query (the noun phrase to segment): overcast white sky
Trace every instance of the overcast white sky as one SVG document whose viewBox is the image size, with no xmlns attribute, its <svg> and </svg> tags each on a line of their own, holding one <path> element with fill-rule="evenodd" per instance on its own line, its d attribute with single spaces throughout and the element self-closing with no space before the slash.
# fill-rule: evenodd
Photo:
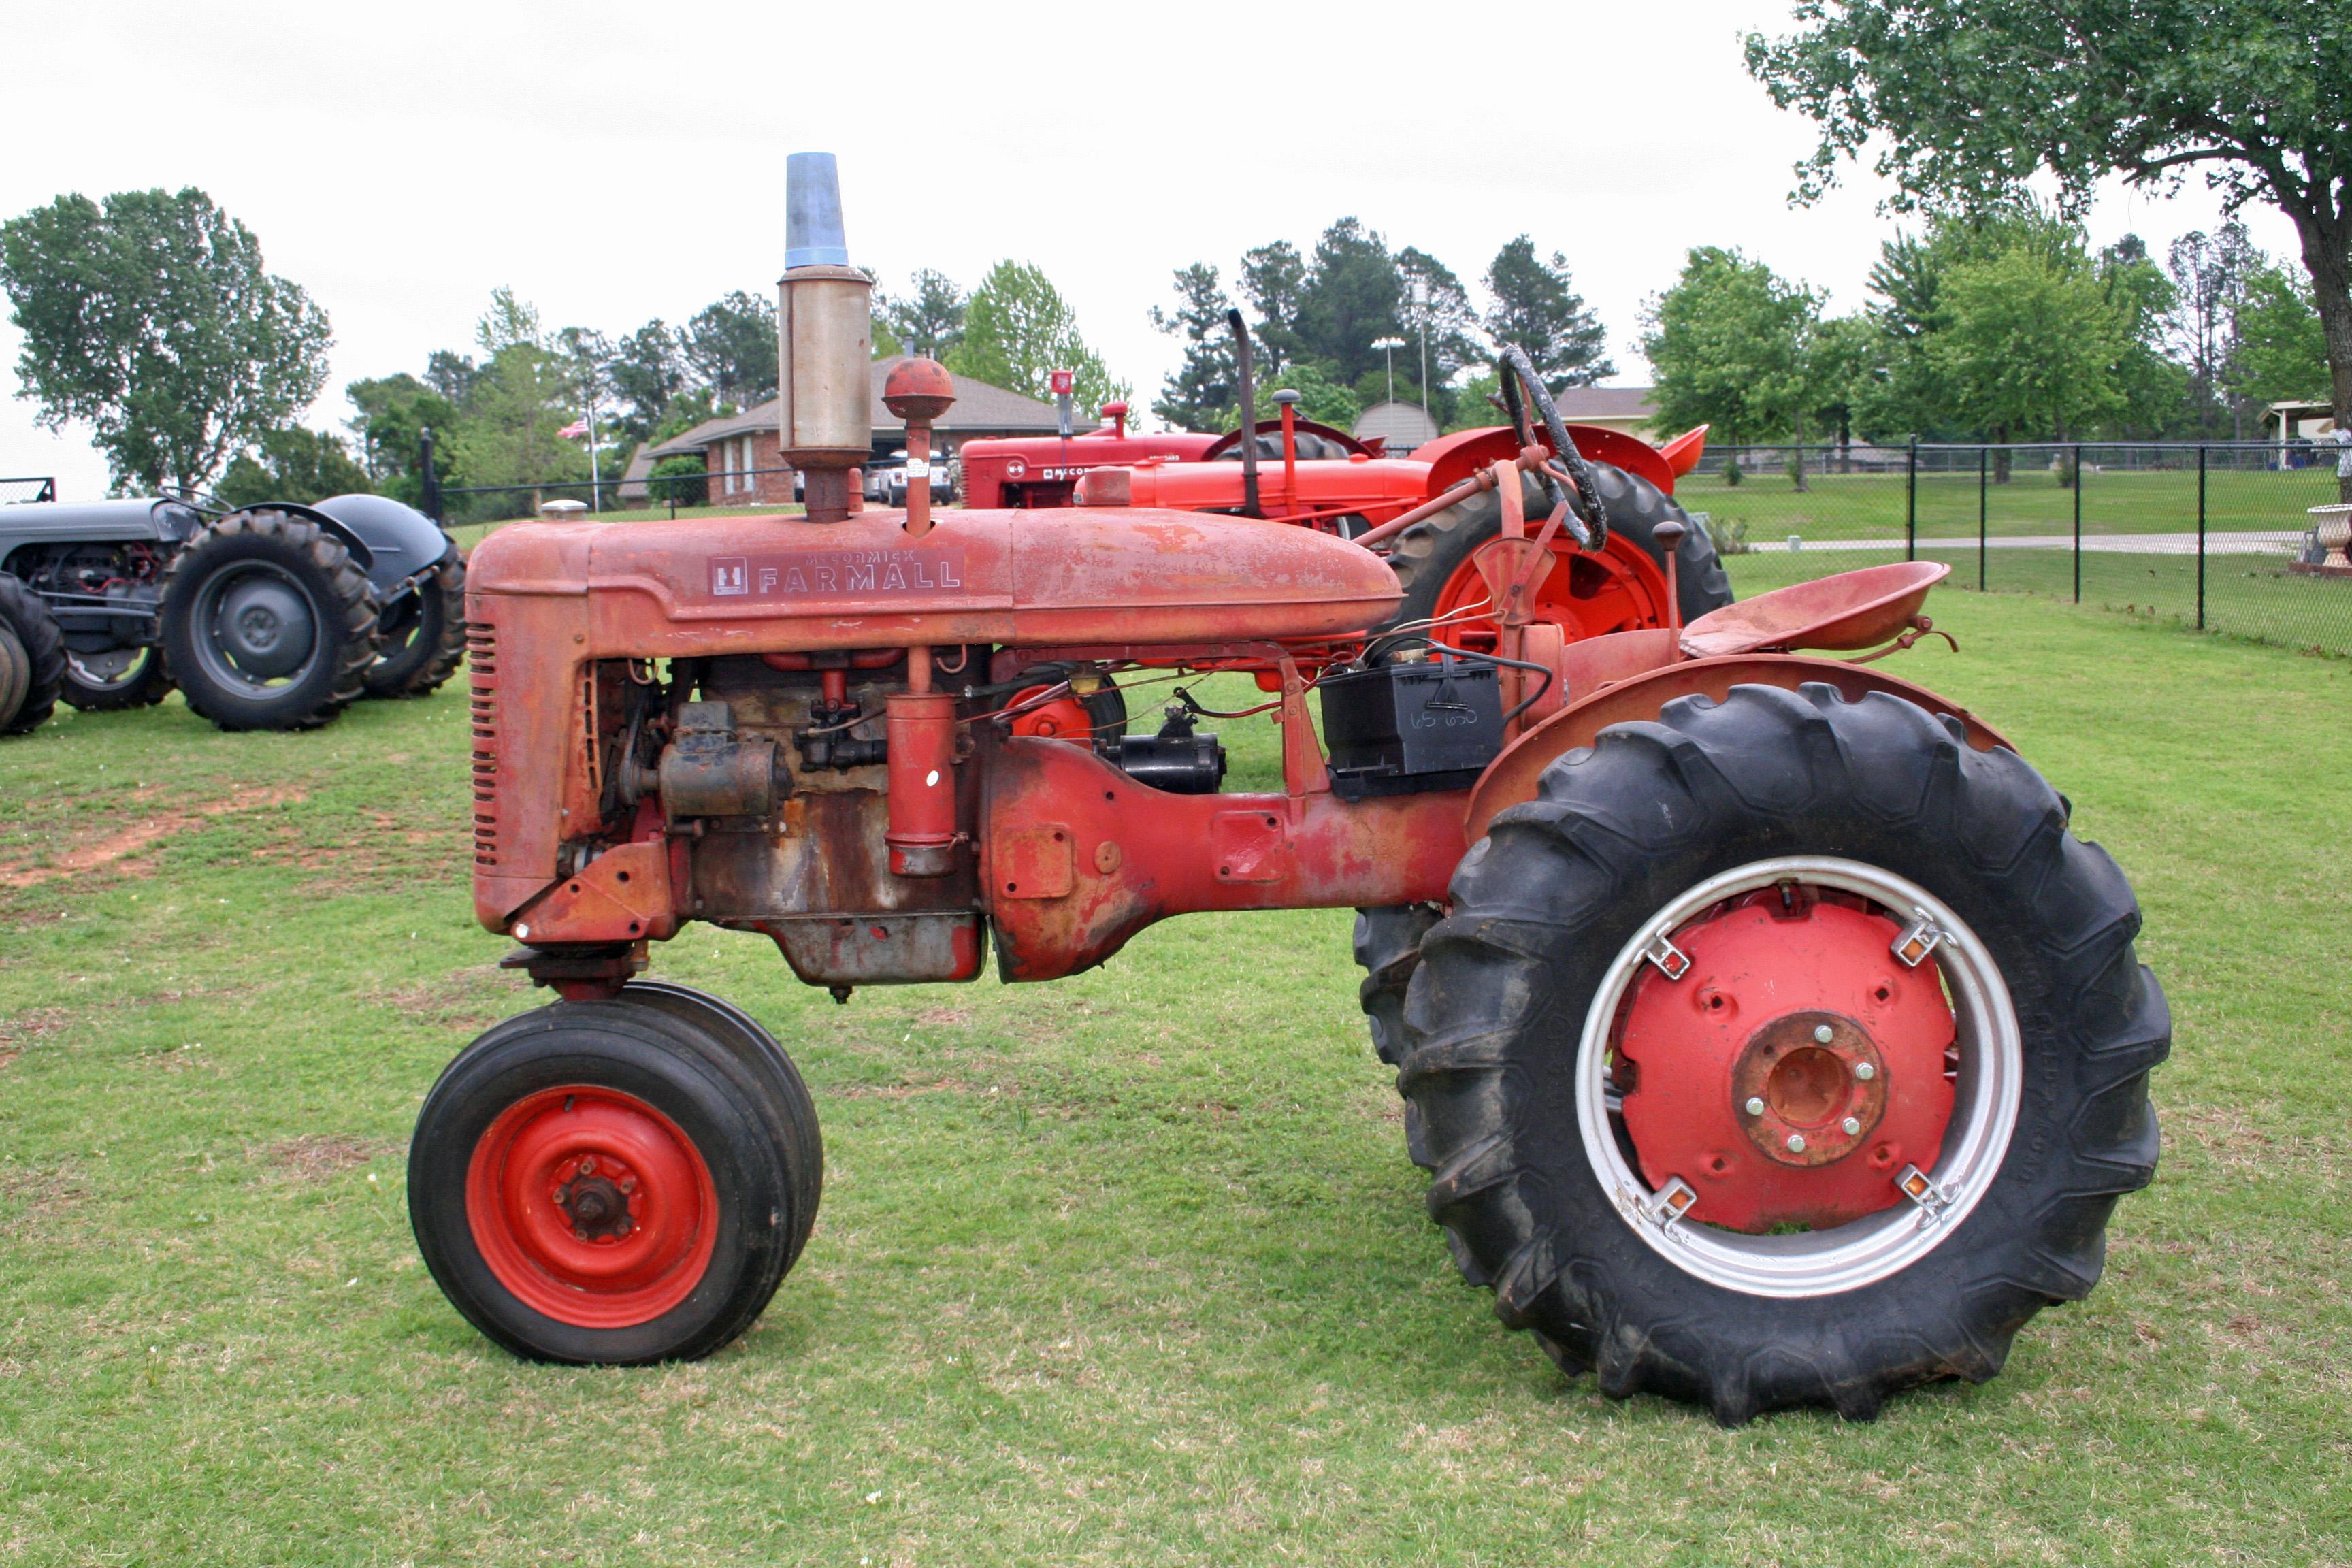
<svg viewBox="0 0 2352 1568">
<path fill-rule="evenodd" d="M 852 257 L 894 287 L 922 265 L 971 283 L 1001 256 L 1037 262 L 1074 302 L 1084 331 L 1146 402 L 1178 355 L 1145 319 L 1176 268 L 1287 237 L 1303 247 L 1343 214 L 1437 255 L 1468 281 L 1519 231 L 1569 256 L 1580 289 L 1607 322 L 1622 384 L 1647 379 L 1634 343 L 1643 300 L 1671 280 L 1689 246 L 1731 244 L 1832 291 L 1833 310 L 1858 305 L 1879 241 L 1892 230 L 1866 170 L 1818 207 L 1789 207 L 1790 166 L 1813 145 L 1809 123 L 1776 110 L 1738 63 L 1744 29 L 1785 30 L 1787 4 L 1667 0 L 1647 5 L 1328 5 L 614 4 L 208 4 L 204 0 L 23 0 L 12 7 L 0 216 L 73 192 L 198 184 L 260 237 L 270 268 L 299 282 L 331 314 L 336 336 L 330 388 L 309 421 L 339 429 L 348 380 L 421 368 L 434 348 L 465 348 L 492 287 L 510 284 L 554 325 L 590 325 L 617 335 L 656 315 L 676 323 L 730 289 L 768 289 L 782 266 L 782 153 L 814 147 L 840 155 Z M 83 434 L 40 431 L 27 402 L 0 398 L 0 474 L 56 474 L 67 499 L 102 494 L 107 472 Z M 2214 203 L 2196 186 L 2168 203 L 2115 192 L 2092 218 L 2096 242 L 2136 229 L 2159 256 L 2172 236 L 2216 222 Z M 2257 243 L 2293 255 L 2285 220 L 2250 210 Z M 17 336 L 0 325 L 10 392 Z"/>
</svg>

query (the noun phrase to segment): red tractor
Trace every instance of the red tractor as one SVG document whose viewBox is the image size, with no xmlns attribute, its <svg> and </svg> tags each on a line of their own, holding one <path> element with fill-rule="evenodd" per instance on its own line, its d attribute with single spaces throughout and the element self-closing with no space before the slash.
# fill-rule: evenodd
<svg viewBox="0 0 2352 1568">
<path fill-rule="evenodd" d="M 2145 1077 L 2169 1045 L 2162 992 L 2135 959 L 2136 901 L 2110 858 L 2068 832 L 2068 805 L 1985 722 L 1921 687 L 1830 653 L 1908 646 L 1940 564 L 1887 564 L 1756 598 L 1666 626 L 1568 640 L 1529 615 L 1563 532 L 1583 555 L 1606 549 L 1613 507 L 1557 426 L 1484 470 L 1502 526 L 1478 556 L 1495 646 L 1475 650 L 1397 620 L 1399 575 L 1371 550 L 1310 528 L 1137 505 L 934 510 L 919 479 L 904 510 L 861 510 L 869 281 L 846 261 L 829 156 L 790 160 L 781 417 L 792 462 L 807 471 L 807 513 L 600 526 L 523 521 L 479 545 L 469 572 L 476 910 L 557 1002 L 496 1026 L 459 1053 L 425 1099 L 411 1149 L 409 1205 L 424 1258 L 460 1312 L 518 1354 L 569 1363 L 635 1363 L 709 1354 L 755 1321 L 811 1233 L 823 1170 L 815 1108 L 781 1043 L 728 1003 L 640 976 L 649 947 L 697 920 L 769 936 L 803 982 L 832 988 L 975 979 L 992 944 L 1003 980 L 1047 981 L 1099 964 L 1150 923 L 1193 910 L 1353 907 L 1371 1036 L 1406 1101 L 1406 1141 L 1462 1271 L 1569 1371 L 1706 1405 L 1723 1422 L 1804 1403 L 1863 1418 L 1907 1385 L 1996 1373 L 2020 1325 L 2096 1281 L 2112 1204 L 2152 1177 L 2158 1146 Z M 1018 734 L 1025 710 L 1132 683 L 1220 669 L 1256 674 L 1278 694 L 1285 782 L 1269 794 L 1226 793 L 1217 737 L 1174 721 L 1157 736 Z M 919 450 L 951 394 L 943 371 L 911 361 L 887 391 Z"/>
<path fill-rule="evenodd" d="M 1496 629 L 1475 615 L 1487 595 L 1473 558 L 1501 529 L 1501 500 L 1490 489 L 1456 488 L 1533 442 L 1550 455 L 1550 431 L 1518 424 L 1446 435 L 1401 459 L 1335 428 L 1297 417 L 1295 393 L 1276 392 L 1280 418 L 1260 422 L 1254 416 L 1250 343 L 1237 312 L 1232 313 L 1244 426 L 1257 435 L 1128 434 L 1124 403 L 1105 405 L 1105 426 L 1062 440 L 1029 437 L 972 440 L 960 453 L 965 504 L 1030 509 L 1067 505 L 1118 491 L 1128 504 L 1279 519 L 1370 542 L 1387 555 L 1405 592 L 1394 621 L 1435 620 L 1444 644 L 1493 649 Z M 1652 531 L 1668 519 L 1684 526 L 1676 550 L 1677 612 L 1687 621 L 1730 603 L 1733 597 L 1711 541 L 1672 500 L 1675 479 L 1695 466 L 1704 447 L 1704 426 L 1658 447 L 1608 427 L 1554 421 L 1591 468 L 1609 510 L 1612 529 L 1601 550 L 1585 552 L 1566 534 L 1554 538 L 1555 562 L 1527 608 L 1534 621 L 1559 626 L 1567 640 L 1667 625 L 1665 551 Z M 1536 479 L 1526 478 L 1524 504 L 1538 504 Z"/>
</svg>

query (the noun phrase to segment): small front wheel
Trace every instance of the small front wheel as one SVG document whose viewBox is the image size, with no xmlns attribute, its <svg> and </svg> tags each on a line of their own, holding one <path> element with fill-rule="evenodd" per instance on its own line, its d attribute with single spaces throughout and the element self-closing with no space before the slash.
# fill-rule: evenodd
<svg viewBox="0 0 2352 1568">
<path fill-rule="evenodd" d="M 451 1064 L 425 1100 L 411 1147 L 408 1203 L 421 1254 L 453 1305 L 488 1337 L 530 1360 L 629 1365 L 701 1357 L 719 1349 L 756 1321 L 799 1247 L 810 1184 L 796 1178 L 814 1126 L 780 1100 L 779 1079 L 688 1016 L 625 996 L 614 1002 L 556 1003 L 488 1030 Z"/>
</svg>

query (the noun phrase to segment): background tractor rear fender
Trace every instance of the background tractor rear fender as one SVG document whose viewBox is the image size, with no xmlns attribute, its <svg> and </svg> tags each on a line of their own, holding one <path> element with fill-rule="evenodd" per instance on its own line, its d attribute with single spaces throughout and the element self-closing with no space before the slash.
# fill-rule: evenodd
<svg viewBox="0 0 2352 1568">
<path fill-rule="evenodd" d="M 364 539 L 352 527 L 314 507 L 299 503 L 272 501 L 257 510 L 280 512 L 312 522 L 345 547 L 353 564 L 369 575 L 373 584 L 375 572 L 375 554 Z"/>
<path fill-rule="evenodd" d="M 1736 685 L 1765 685 L 1794 690 L 1810 682 L 1827 683 L 1851 702 L 1876 690 L 1895 696 L 1938 716 L 1948 716 L 1965 726 L 1967 743 L 1982 752 L 2010 746 L 2008 740 L 1970 712 L 1926 689 L 1869 667 L 1798 655 L 1749 655 L 1665 664 L 1643 674 L 1626 676 L 1572 698 L 1568 706 L 1521 736 L 1491 763 L 1472 790 L 1465 821 L 1465 842 L 1474 844 L 1486 836 L 1491 819 L 1507 807 L 1535 798 L 1539 778 L 1551 763 L 1577 748 L 1591 745 L 1601 731 L 1612 724 L 1654 719 L 1666 704 L 1680 697 L 1700 695 L 1720 704 Z"/>
<path fill-rule="evenodd" d="M 1516 435 L 1508 426 L 1495 426 L 1448 435 L 1414 449 L 1413 460 L 1429 463 L 1427 496 L 1435 497 L 1496 462 L 1514 458 L 1518 450 Z M 1668 496 L 1673 494 L 1677 471 L 1655 447 L 1642 440 L 1602 426 L 1568 421 L 1566 429 L 1580 454 L 1590 461 L 1606 463 L 1646 479 Z"/>
</svg>

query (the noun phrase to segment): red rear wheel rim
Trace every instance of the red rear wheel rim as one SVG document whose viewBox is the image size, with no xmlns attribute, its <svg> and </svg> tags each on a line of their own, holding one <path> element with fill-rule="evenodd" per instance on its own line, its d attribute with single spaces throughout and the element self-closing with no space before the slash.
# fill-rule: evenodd
<svg viewBox="0 0 2352 1568">
<path fill-rule="evenodd" d="M 1555 546 L 1554 563 L 1530 605 L 1530 619 L 1559 626 L 1565 641 L 1573 642 L 1614 632 L 1666 626 L 1664 579 L 1662 571 L 1641 548 L 1613 531 L 1597 555 Z M 1486 603 L 1493 595 L 1474 561 L 1465 561 L 1443 587 L 1432 614 L 1438 619 Z M 1491 649 L 1496 641 L 1492 620 L 1467 618 L 1433 630 L 1433 637 L 1450 646 Z"/>
<path fill-rule="evenodd" d="M 712 1256 L 718 1215 L 717 1194 L 707 1164 L 694 1142 L 670 1119 L 641 1099 L 607 1088 L 582 1085 L 549 1089 L 519 1100 L 497 1117 L 477 1143 L 467 1176 L 467 1215 L 476 1245 L 494 1277 L 523 1304 L 558 1321 L 583 1329 L 621 1329 L 650 1321 L 683 1302 L 701 1279 Z"/>
<path fill-rule="evenodd" d="M 1743 895 L 1676 929 L 1672 939 L 1692 965 L 1675 980 L 1650 968 L 1633 985 L 1612 1035 L 1624 1123 L 1644 1177 L 1655 1191 L 1680 1178 L 1696 1192 L 1690 1219 L 1755 1235 L 1790 1226 L 1828 1230 L 1902 1203 L 1890 1177 L 1906 1164 L 1934 1165 L 1954 1110 L 1955 1016 L 1933 966 L 1908 968 L 1893 953 L 1904 925 L 1873 901 L 1841 890 L 1792 884 Z"/>
</svg>

